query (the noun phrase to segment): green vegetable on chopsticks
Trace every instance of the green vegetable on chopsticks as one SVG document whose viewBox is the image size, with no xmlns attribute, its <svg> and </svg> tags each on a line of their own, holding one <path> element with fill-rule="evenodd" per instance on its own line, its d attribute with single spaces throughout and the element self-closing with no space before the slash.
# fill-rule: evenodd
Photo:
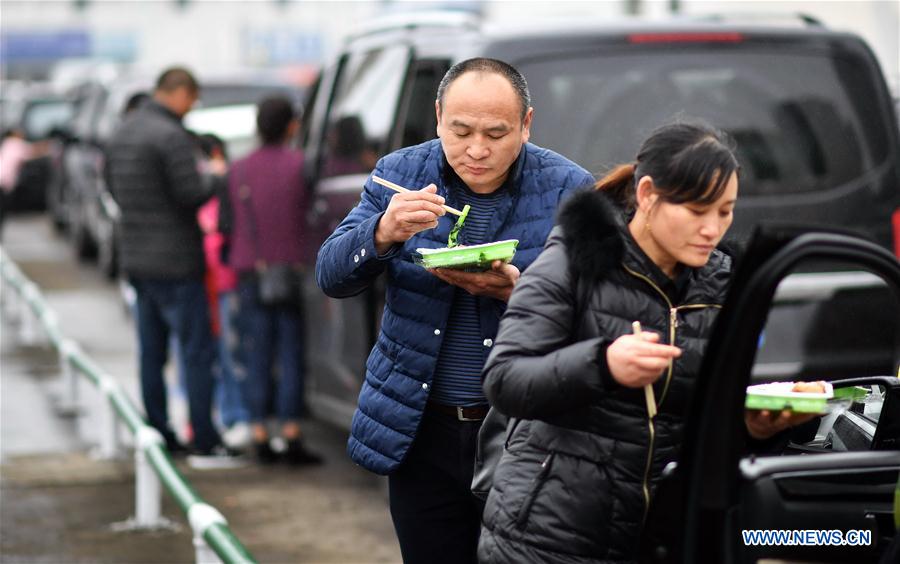
<svg viewBox="0 0 900 564">
<path fill-rule="evenodd" d="M 470 209 L 470 205 L 466 204 L 463 208 L 454 226 L 449 233 L 447 248 L 452 248 L 458 246 L 458 237 Z"/>
</svg>

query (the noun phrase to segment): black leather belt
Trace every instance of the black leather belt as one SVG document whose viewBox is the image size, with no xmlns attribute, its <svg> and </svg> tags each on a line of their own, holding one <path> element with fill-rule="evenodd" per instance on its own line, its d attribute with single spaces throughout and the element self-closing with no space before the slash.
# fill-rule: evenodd
<svg viewBox="0 0 900 564">
<path fill-rule="evenodd" d="M 490 406 L 472 406 L 466 407 L 445 405 L 430 401 L 426 404 L 428 409 L 453 417 L 461 421 L 482 421 L 486 416 Z"/>
</svg>

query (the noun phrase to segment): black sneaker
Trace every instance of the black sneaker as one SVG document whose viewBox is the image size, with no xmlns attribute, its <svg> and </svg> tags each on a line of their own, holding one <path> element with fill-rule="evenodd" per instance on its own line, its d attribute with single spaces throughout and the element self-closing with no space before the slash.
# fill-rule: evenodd
<svg viewBox="0 0 900 564">
<path fill-rule="evenodd" d="M 220 444 L 208 449 L 193 449 L 187 460 L 190 467 L 200 470 L 211 469 L 222 469 L 237 468 L 247 464 L 247 458 L 240 452 Z"/>
<path fill-rule="evenodd" d="M 183 444 L 177 441 L 171 441 L 166 443 L 166 448 L 170 455 L 174 459 L 182 459 L 186 457 L 189 453 L 189 449 Z"/>
<path fill-rule="evenodd" d="M 260 442 L 254 442 L 253 446 L 256 458 L 259 463 L 263 465 L 270 465 L 276 463 L 279 458 L 279 454 L 272 449 L 269 441 L 264 441 Z"/>
<path fill-rule="evenodd" d="M 289 464 L 297 466 L 302 465 L 321 465 L 323 461 L 322 457 L 306 449 L 301 440 L 296 439 L 287 441 L 287 447 L 283 455 L 284 460 Z"/>
</svg>

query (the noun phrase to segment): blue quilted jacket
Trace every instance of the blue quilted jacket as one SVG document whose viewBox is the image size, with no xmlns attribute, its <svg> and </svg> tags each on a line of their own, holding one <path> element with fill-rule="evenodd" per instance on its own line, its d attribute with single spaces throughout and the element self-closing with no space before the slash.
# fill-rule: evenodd
<svg viewBox="0 0 900 564">
<path fill-rule="evenodd" d="M 412 262 L 415 249 L 445 247 L 455 217 L 448 214 L 440 219 L 437 229 L 423 231 L 379 258 L 374 245 L 374 231 L 393 193 L 368 179 L 361 200 L 323 244 L 317 257 L 316 276 L 318 285 L 327 295 L 337 298 L 353 296 L 365 290 L 381 272 L 387 273 L 386 300 L 380 332 L 366 363 L 366 374 L 352 423 L 348 452 L 352 460 L 377 474 L 389 474 L 401 464 L 410 448 L 426 404 L 455 289 Z M 513 167 L 513 188 L 497 206 L 486 241 L 519 239 L 518 249 L 512 262 L 521 272 L 537 257 L 553 225 L 556 210 L 565 195 L 578 188 L 592 184 L 593 178 L 587 171 L 554 152 L 526 143 Z M 391 153 L 379 161 L 373 174 L 414 190 L 434 183 L 448 205 L 459 208 L 453 194 L 448 192 L 445 171 L 448 166 L 438 139 Z M 479 300 L 485 360 L 495 337 L 506 303 L 485 296 Z M 467 244 L 463 228 L 460 243 Z"/>
</svg>

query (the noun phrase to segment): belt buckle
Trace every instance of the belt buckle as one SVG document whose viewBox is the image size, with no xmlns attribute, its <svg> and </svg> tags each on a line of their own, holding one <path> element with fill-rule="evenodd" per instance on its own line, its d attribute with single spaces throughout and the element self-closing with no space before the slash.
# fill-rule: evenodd
<svg viewBox="0 0 900 564">
<path fill-rule="evenodd" d="M 457 416 L 459 421 L 466 422 L 477 422 L 482 420 L 480 419 L 468 418 L 464 416 L 463 407 L 459 406 L 456 406 Z"/>
</svg>

